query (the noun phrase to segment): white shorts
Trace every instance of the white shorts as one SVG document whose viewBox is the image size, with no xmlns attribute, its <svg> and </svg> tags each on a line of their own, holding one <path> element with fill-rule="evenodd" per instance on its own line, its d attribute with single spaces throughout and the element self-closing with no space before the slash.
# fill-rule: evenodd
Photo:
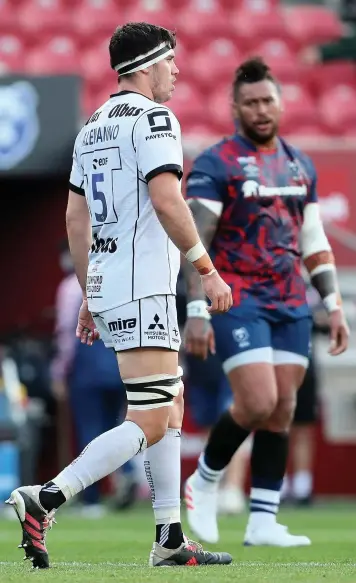
<svg viewBox="0 0 356 583">
<path fill-rule="evenodd" d="M 106 347 L 114 348 L 116 352 L 143 347 L 159 347 L 179 351 L 181 342 L 177 319 L 176 300 L 175 295 L 159 295 L 145 298 L 99 313 L 92 313 L 95 324 Z"/>
</svg>

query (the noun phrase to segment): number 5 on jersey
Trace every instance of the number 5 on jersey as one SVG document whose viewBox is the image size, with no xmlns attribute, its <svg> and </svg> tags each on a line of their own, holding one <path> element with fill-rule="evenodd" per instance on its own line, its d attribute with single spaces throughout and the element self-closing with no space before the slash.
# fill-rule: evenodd
<svg viewBox="0 0 356 583">
<path fill-rule="evenodd" d="M 96 220 L 100 223 L 105 223 L 107 216 L 107 205 L 104 192 L 99 188 L 104 186 L 104 173 L 97 173 L 92 175 L 92 192 L 94 201 L 100 201 L 102 208 L 100 213 L 95 212 L 95 208 L 94 207 L 95 216 Z"/>
<path fill-rule="evenodd" d="M 88 202 L 92 223 L 92 227 L 99 227 L 104 224 L 118 223 L 118 214 L 114 205 L 118 203 L 118 195 L 114 198 L 114 191 L 119 194 L 122 189 L 122 166 L 119 146 L 87 152 L 83 154 L 85 175 L 86 174 L 89 193 Z"/>
</svg>

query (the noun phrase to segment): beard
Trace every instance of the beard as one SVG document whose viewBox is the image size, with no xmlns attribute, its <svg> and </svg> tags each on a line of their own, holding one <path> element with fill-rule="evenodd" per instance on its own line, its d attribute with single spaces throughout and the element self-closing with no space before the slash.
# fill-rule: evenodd
<svg viewBox="0 0 356 583">
<path fill-rule="evenodd" d="M 277 122 L 273 124 L 270 133 L 261 133 L 256 129 L 252 126 L 247 124 L 240 118 L 239 124 L 245 136 L 249 138 L 253 142 L 260 145 L 264 145 L 271 141 L 278 133 L 278 127 Z"/>
</svg>

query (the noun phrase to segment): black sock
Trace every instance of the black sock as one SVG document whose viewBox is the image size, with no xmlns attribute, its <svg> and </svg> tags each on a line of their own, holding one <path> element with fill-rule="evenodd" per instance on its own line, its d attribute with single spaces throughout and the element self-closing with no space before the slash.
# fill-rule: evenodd
<svg viewBox="0 0 356 583">
<path fill-rule="evenodd" d="M 179 523 L 163 524 L 156 525 L 156 542 L 162 546 L 169 549 L 177 549 L 184 541 L 184 537 L 181 524 L 179 521 Z"/>
<path fill-rule="evenodd" d="M 59 508 L 66 500 L 64 495 L 57 485 L 51 481 L 44 484 L 39 494 L 40 504 L 48 511 Z"/>
<path fill-rule="evenodd" d="M 260 430 L 255 433 L 251 459 L 252 487 L 277 490 L 281 487 L 286 470 L 288 458 L 289 434 L 285 432 L 281 433 Z"/>
<path fill-rule="evenodd" d="M 219 471 L 225 468 L 229 463 L 236 451 L 249 435 L 251 431 L 242 427 L 235 422 L 232 417 L 230 411 L 226 411 L 220 418 L 211 433 L 206 447 L 204 459 L 207 466 L 212 470 Z"/>
</svg>

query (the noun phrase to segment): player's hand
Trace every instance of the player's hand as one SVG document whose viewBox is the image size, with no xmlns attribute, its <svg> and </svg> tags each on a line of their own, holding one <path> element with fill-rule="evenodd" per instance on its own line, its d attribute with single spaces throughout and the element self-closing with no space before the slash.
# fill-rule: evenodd
<svg viewBox="0 0 356 583">
<path fill-rule="evenodd" d="M 209 320 L 202 318 L 188 318 L 184 330 L 184 345 L 186 352 L 204 360 L 208 357 L 209 352 L 215 355 L 215 338 L 213 329 Z"/>
<path fill-rule="evenodd" d="M 343 310 L 339 309 L 334 311 L 329 314 L 330 338 L 330 344 L 328 352 L 333 356 L 338 355 L 342 353 L 346 350 L 348 346 L 349 332 L 349 328 L 344 315 Z"/>
<path fill-rule="evenodd" d="M 80 308 L 78 318 L 78 322 L 76 330 L 76 337 L 81 339 L 81 343 L 86 344 L 90 346 L 94 343 L 94 341 L 100 338 L 98 330 L 96 329 L 94 321 L 91 314 L 88 309 L 87 299 L 84 299 Z"/>
<path fill-rule="evenodd" d="M 205 294 L 211 302 L 211 304 L 207 309 L 210 314 L 217 314 L 227 312 L 231 307 L 233 303 L 231 289 L 223 280 L 215 269 L 212 274 L 201 276 L 202 286 Z"/>
</svg>

